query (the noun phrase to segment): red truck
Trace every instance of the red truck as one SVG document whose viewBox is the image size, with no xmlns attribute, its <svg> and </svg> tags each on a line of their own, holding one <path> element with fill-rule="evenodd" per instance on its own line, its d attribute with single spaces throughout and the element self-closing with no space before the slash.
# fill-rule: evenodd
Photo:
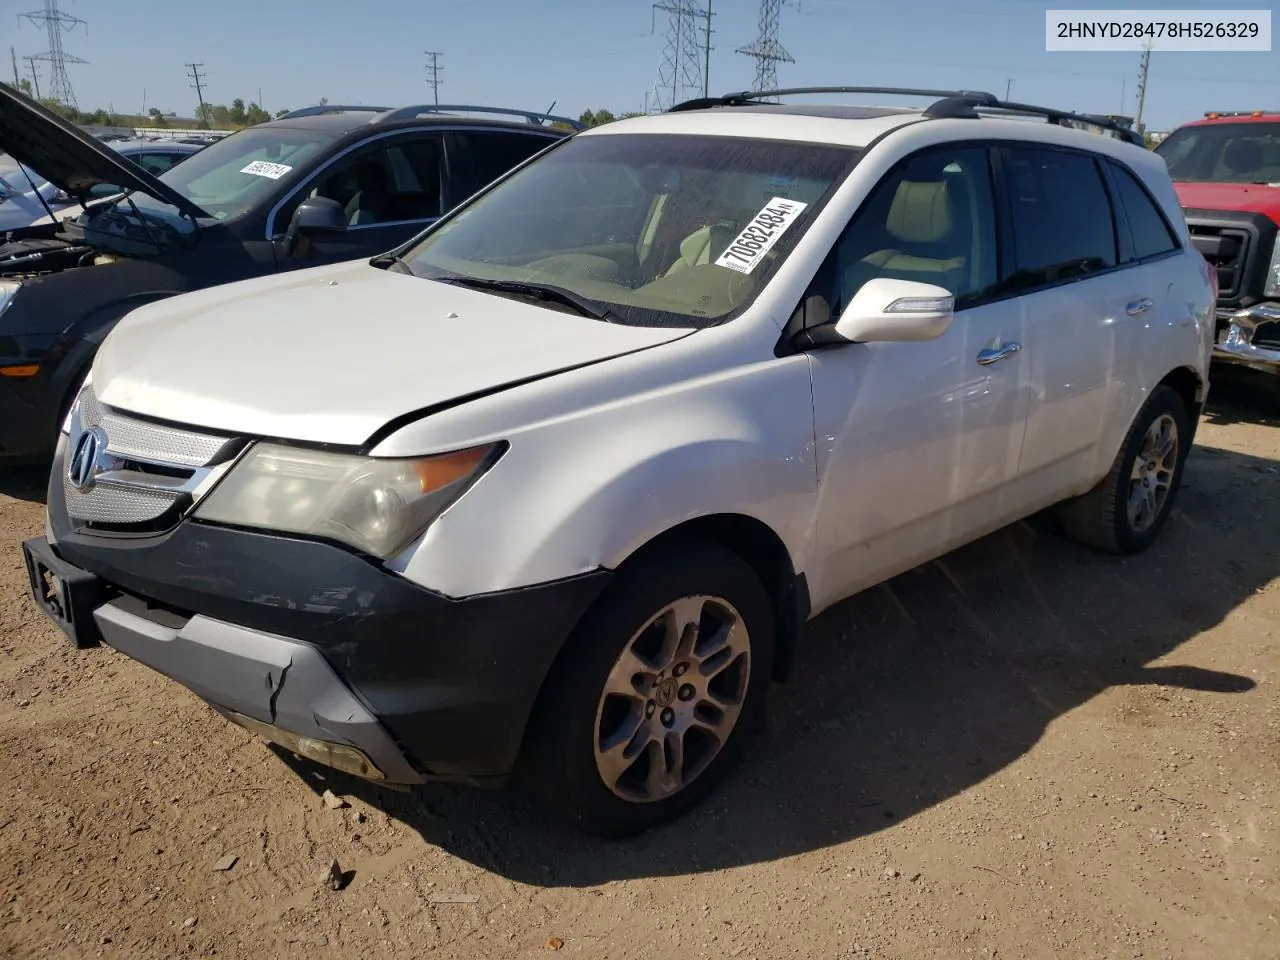
<svg viewBox="0 0 1280 960">
<path fill-rule="evenodd" d="M 1240 365 L 1274 375 L 1280 387 L 1280 194 L 1280 111 L 1212 112 L 1177 129 L 1154 149 L 1167 162 L 1196 248 L 1218 271 L 1216 361 Z"/>
</svg>

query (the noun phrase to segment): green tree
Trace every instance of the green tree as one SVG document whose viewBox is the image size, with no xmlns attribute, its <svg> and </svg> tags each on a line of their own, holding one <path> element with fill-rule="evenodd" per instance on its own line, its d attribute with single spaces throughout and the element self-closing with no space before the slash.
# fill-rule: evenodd
<svg viewBox="0 0 1280 960">
<path fill-rule="evenodd" d="M 271 118 L 270 114 L 264 110 L 256 103 L 250 103 L 245 114 L 245 123 L 250 126 L 255 125 L 269 121 Z"/>
<path fill-rule="evenodd" d="M 232 125 L 230 113 L 230 109 L 224 105 L 214 105 L 211 109 L 212 125 L 218 128 L 226 128 Z"/>
<path fill-rule="evenodd" d="M 616 119 L 615 115 L 610 111 L 606 109 L 595 111 L 589 109 L 580 114 L 579 121 L 590 127 L 597 126 L 612 122 Z"/>
<path fill-rule="evenodd" d="M 206 103 L 198 106 L 195 111 L 195 118 L 206 125 L 212 125 L 214 118 L 215 106 Z"/>
<path fill-rule="evenodd" d="M 29 97 L 33 97 L 33 90 L 31 81 L 22 78 L 18 83 L 18 87 L 19 91 Z"/>
<path fill-rule="evenodd" d="M 167 124 L 163 113 L 159 108 L 153 107 L 148 110 L 148 115 L 153 125 L 157 127 L 165 127 Z"/>
<path fill-rule="evenodd" d="M 279 110 L 275 114 L 275 118 L 279 119 L 291 112 L 288 108 Z"/>
<path fill-rule="evenodd" d="M 247 121 L 246 110 L 244 100 L 239 97 L 233 100 L 228 112 L 228 118 L 231 125 L 239 127 L 245 125 Z"/>
</svg>

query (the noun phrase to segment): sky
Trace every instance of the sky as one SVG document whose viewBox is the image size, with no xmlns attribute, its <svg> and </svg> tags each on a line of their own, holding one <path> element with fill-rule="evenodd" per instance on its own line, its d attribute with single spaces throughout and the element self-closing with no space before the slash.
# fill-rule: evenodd
<svg viewBox="0 0 1280 960">
<path fill-rule="evenodd" d="M 191 116 L 197 100 L 185 63 L 202 62 L 208 102 L 258 101 L 271 112 L 319 102 L 394 105 L 431 102 L 425 50 L 439 51 L 439 102 L 544 109 L 577 117 L 584 109 L 643 110 L 657 79 L 666 18 L 644 0 L 223 0 L 59 0 L 62 11 L 87 21 L 63 34 L 64 50 L 89 62 L 67 68 L 80 108 L 140 112 L 144 105 Z M 1078 111 L 1135 114 L 1140 53 L 1045 52 L 1045 9 L 1116 9 L 1117 4 L 1022 0 L 787 0 L 781 13 L 780 40 L 795 62 L 778 65 L 779 85 L 871 85 L 979 89 L 1024 102 Z M 1144 113 L 1148 129 L 1169 130 L 1210 110 L 1280 109 L 1280 41 L 1268 53 L 1152 53 Z M 721 93 L 753 87 L 755 61 L 734 51 L 758 35 L 759 0 L 714 0 L 710 92 Z M 46 34 L 18 14 L 43 6 L 41 0 L 0 0 L 0 55 L 13 46 L 26 77 L 22 56 L 47 50 Z M 1256 0 L 1147 3 L 1129 0 L 1124 9 L 1212 9 L 1269 8 Z M 845 101 L 897 102 L 863 96 Z M 39 64 L 42 85 L 47 84 L 47 65 Z"/>
</svg>

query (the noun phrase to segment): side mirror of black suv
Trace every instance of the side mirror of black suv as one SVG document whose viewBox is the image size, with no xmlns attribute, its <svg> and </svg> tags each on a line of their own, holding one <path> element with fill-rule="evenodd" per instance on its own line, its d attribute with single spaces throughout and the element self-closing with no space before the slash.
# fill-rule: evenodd
<svg viewBox="0 0 1280 960">
<path fill-rule="evenodd" d="M 285 239 L 286 248 L 296 255 L 305 255 L 307 244 L 300 242 L 317 233 L 338 233 L 347 230 L 347 218 L 341 205 L 331 198 L 323 197 L 311 197 L 302 201 L 293 213 Z"/>
</svg>

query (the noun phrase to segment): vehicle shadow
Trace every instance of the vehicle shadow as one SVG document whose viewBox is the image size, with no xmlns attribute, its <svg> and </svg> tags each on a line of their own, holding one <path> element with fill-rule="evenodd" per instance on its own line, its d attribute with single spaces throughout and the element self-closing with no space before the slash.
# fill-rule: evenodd
<svg viewBox="0 0 1280 960">
<path fill-rule="evenodd" d="M 1046 516 L 1015 525 L 837 606 L 810 624 L 799 650 L 793 680 L 772 690 L 770 726 L 738 768 L 704 805 L 676 823 L 631 840 L 607 843 L 583 836 L 532 808 L 513 793 L 435 786 L 400 795 L 282 754 L 296 773 L 318 792 L 328 787 L 367 800 L 417 830 L 427 841 L 498 875 L 538 886 L 583 887 L 620 879 L 696 873 L 779 859 L 869 835 L 948 800 L 1018 759 L 1036 744 L 1052 721 L 1111 687 L 1155 685 L 1221 697 L 1246 693 L 1256 685 L 1246 677 L 1206 669 L 1176 654 L 1181 643 L 1220 623 L 1231 610 L 1280 573 L 1280 485 L 1266 474 L 1280 463 L 1214 448 L 1197 447 L 1189 459 L 1185 485 L 1161 540 L 1145 554 L 1128 559 L 1101 555 L 1063 540 Z"/>
<path fill-rule="evenodd" d="M 1214 369 L 1212 385 L 1205 415 L 1206 421 L 1219 425 L 1242 423 L 1273 427 L 1280 426 L 1280 380 L 1273 376 L 1257 373 L 1251 370 L 1226 366 Z"/>
<path fill-rule="evenodd" d="M 44 504 L 46 497 L 51 461 L 43 460 L 38 462 L 4 465 L 0 465 L 0 494 L 14 499 Z"/>
</svg>

